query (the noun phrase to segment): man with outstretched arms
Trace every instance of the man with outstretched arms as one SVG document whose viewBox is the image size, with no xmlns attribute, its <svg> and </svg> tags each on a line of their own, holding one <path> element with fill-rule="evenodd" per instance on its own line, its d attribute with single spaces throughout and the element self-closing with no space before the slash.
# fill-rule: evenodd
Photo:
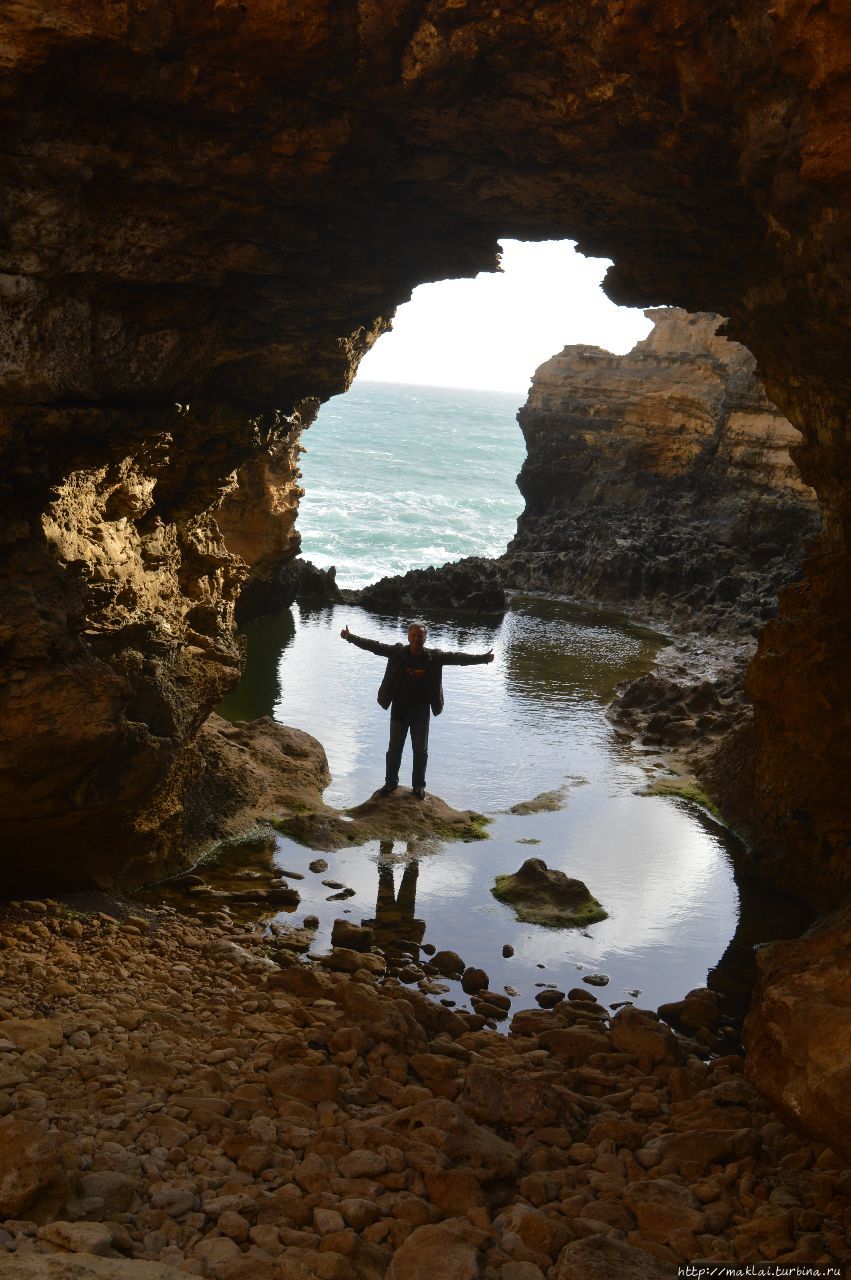
<svg viewBox="0 0 851 1280">
<path fill-rule="evenodd" d="M 342 638 L 362 649 L 387 658 L 387 664 L 377 697 L 379 704 L 390 711 L 390 735 L 387 753 L 385 782 L 379 794 L 388 795 L 398 788 L 399 772 L 406 737 L 410 731 L 413 756 L 412 790 L 417 799 L 424 799 L 430 714 L 439 715 L 443 709 L 442 669 L 447 665 L 469 665 L 491 663 L 495 653 L 473 654 L 426 648 L 427 627 L 418 621 L 408 627 L 408 643 L 388 644 L 353 635 L 346 626 L 341 633 Z"/>
</svg>

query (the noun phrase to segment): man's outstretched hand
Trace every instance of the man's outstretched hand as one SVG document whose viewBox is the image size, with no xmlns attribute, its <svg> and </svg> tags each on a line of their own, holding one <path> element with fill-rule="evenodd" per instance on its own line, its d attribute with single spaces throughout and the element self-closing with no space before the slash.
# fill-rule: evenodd
<svg viewBox="0 0 851 1280">
<path fill-rule="evenodd" d="M 347 625 L 341 632 L 341 637 L 345 640 L 349 640 L 349 629 Z"/>
</svg>

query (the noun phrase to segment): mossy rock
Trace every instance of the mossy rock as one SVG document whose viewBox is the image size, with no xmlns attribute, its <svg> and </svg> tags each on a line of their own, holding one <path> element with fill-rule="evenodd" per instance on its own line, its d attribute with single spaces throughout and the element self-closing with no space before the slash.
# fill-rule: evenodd
<svg viewBox="0 0 851 1280">
<path fill-rule="evenodd" d="M 348 846 L 358 846 L 374 840 L 434 837 L 446 841 L 470 842 L 486 839 L 489 818 L 472 810 L 460 811 L 454 809 L 438 797 L 429 795 L 424 801 L 417 800 L 409 791 L 402 788 L 386 798 L 377 792 L 361 805 L 342 811 L 325 806 L 310 813 L 272 820 L 276 829 L 303 845 L 316 850 L 331 851 Z"/>
<path fill-rule="evenodd" d="M 533 858 L 527 860 L 515 874 L 498 876 L 491 892 L 498 900 L 511 905 L 520 921 L 539 924 L 549 927 L 571 927 L 584 926 L 607 918 L 607 913 L 582 881 L 569 877 L 559 870 L 549 869 L 541 859 Z"/>
<path fill-rule="evenodd" d="M 718 807 L 696 780 L 689 778 L 680 779 L 659 779 L 652 782 L 638 794 L 653 796 L 664 796 L 678 798 L 699 806 L 719 822 L 723 821 Z"/>
</svg>

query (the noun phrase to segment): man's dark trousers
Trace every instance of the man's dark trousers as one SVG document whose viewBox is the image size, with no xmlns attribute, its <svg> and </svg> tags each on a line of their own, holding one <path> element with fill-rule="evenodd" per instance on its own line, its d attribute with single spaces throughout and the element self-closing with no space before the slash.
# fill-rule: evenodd
<svg viewBox="0 0 851 1280">
<path fill-rule="evenodd" d="M 428 742 L 430 715 L 430 707 L 426 705 L 412 708 L 402 713 L 391 713 L 389 746 L 386 755 L 386 785 L 393 787 L 398 785 L 402 754 L 407 735 L 410 730 L 413 755 L 412 788 L 424 787 L 428 754 Z"/>
</svg>

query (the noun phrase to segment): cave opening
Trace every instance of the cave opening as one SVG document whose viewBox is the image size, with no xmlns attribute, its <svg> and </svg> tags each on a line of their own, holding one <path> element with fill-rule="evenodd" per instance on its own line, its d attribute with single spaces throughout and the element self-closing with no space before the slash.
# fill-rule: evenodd
<svg viewBox="0 0 851 1280">
<path fill-rule="evenodd" d="M 527 238 L 575 235 L 587 252 L 614 261 L 608 287 L 621 302 L 729 316 L 729 334 L 755 354 L 768 397 L 803 435 L 795 459 L 824 511 L 823 531 L 760 637 L 746 680 L 754 715 L 713 763 L 707 782 L 729 820 L 746 834 L 755 876 L 828 910 L 846 904 L 851 880 L 849 810 L 849 413 L 848 14 L 841 4 L 651 3 L 352 3 L 105 6 L 15 5 L 4 22 L 2 117 L 9 146 L 2 204 L 2 396 L 0 815 L 5 831 L 4 886 L 127 885 L 182 867 L 251 813 L 314 802 L 326 774 L 309 742 L 265 722 L 255 734 L 208 718 L 240 667 L 233 627 L 237 599 L 266 522 L 262 500 L 270 475 L 294 484 L 300 431 L 321 401 L 341 392 L 400 302 L 418 282 L 471 274 L 493 263 L 497 233 Z M 792 1123 L 848 1152 L 848 906 L 810 936 L 763 954 L 744 1069 Z M 553 473 L 582 496 L 588 476 L 572 455 L 564 468 L 529 468 L 523 484 L 535 509 L 513 554 L 524 584 L 566 588 L 577 546 L 584 584 L 626 581 L 643 593 L 671 586 L 671 564 L 648 581 L 637 520 L 613 562 L 599 555 L 603 530 L 565 520 L 547 533 Z M 721 1086 L 711 1098 L 685 1066 L 658 1112 L 695 1089 L 709 1109 L 738 1102 L 751 1130 L 719 1155 L 756 1161 L 764 1139 L 771 1178 L 786 1159 L 833 1181 L 836 1157 L 775 1127 L 729 1062 L 701 1077 Z M 824 1235 L 812 1236 L 810 1208 L 787 1213 L 769 1247 L 806 1263 L 847 1255 L 832 1202 Z M 749 1261 L 765 1223 L 756 1218 L 701 1246 Z M 44 984 L 24 956 L 14 978 L 39 1017 L 68 994 Z M 770 567 L 785 542 L 745 522 L 755 569 Z M 713 616 L 728 617 L 748 595 L 747 578 L 728 575 Z M 696 705 L 666 720 L 679 734 L 716 709 Z M 621 707 L 626 727 L 640 725 L 647 685 Z M 51 930 L 32 920 L 12 924 L 47 952 Z M 270 566 L 296 550 L 286 520 Z M 661 1247 L 685 1262 L 694 1243 L 677 1235 Z M 499 1097 L 525 1096 L 526 1061 Z M 651 473 L 660 456 L 646 441 L 634 459 Z M 270 777 L 310 775 L 310 796 Z M 194 960 L 207 940 L 200 929 L 177 955 Z M 128 945 L 98 957 L 95 984 Z M 735 1211 L 753 1209 L 748 1170 Z M 604 507 L 624 499 L 620 482 L 600 495 Z M 675 1161 L 680 1134 L 665 1133 L 665 1157 Z M 269 1012 L 268 993 L 252 990 L 257 1014 Z M 534 1099 L 524 1119 L 543 1121 Z"/>
<path fill-rule="evenodd" d="M 787 449 L 799 436 L 764 396 L 749 352 L 716 336 L 721 318 L 669 309 L 629 313 L 600 302 L 605 263 L 582 261 L 579 273 L 556 278 L 554 250 L 570 261 L 569 245 L 516 245 L 526 259 L 540 251 L 537 278 L 496 305 L 500 276 L 423 287 L 367 356 L 352 389 L 324 406 L 305 437 L 298 516 L 302 556 L 320 568 L 298 587 L 293 612 L 248 623 L 246 675 L 218 710 L 234 722 L 267 715 L 320 737 L 332 767 L 326 802 L 345 811 L 376 789 L 382 751 L 368 670 L 348 672 L 336 638 L 342 624 L 391 642 L 410 617 L 426 617 L 439 645 L 496 650 L 505 695 L 461 694 L 460 726 L 446 734 L 434 775 L 436 793 L 455 806 L 480 805 L 490 814 L 522 809 L 521 791 L 554 797 L 553 810 L 572 809 L 554 841 L 554 818 L 523 838 L 554 865 L 597 881 L 622 930 L 595 929 L 574 949 L 577 969 L 614 965 L 614 1003 L 638 986 L 657 1004 L 671 995 L 660 976 L 702 987 L 707 977 L 741 1008 L 753 977 L 753 946 L 768 939 L 795 934 L 812 917 L 782 895 L 754 894 L 743 871 L 741 847 L 693 803 L 709 803 L 700 785 L 667 769 L 664 757 L 714 748 L 746 713 L 739 688 L 755 631 L 776 608 L 776 589 L 798 572 L 802 538 L 815 527 L 813 496 L 804 496 Z M 454 916 L 476 920 L 486 888 L 472 861 L 459 876 L 448 884 L 429 860 L 420 872 L 421 939 L 447 946 Z M 466 567 L 446 591 L 421 571 L 472 555 L 499 562 L 505 584 L 522 595 L 537 589 L 539 602 L 514 605 L 499 624 L 474 569 Z M 606 732 L 600 714 L 620 681 L 635 681 L 616 709 L 626 788 L 598 758 L 588 771 L 589 739 Z M 663 641 L 598 610 L 602 604 L 687 632 L 658 675 L 641 679 Z M 570 290 L 573 313 L 553 310 L 550 333 L 524 335 L 520 357 L 510 350 L 534 306 Z M 363 858 L 353 850 L 344 864 L 355 910 L 363 910 Z M 526 512 L 507 556 L 516 511 L 506 501 L 521 463 Z M 517 853 L 503 831 L 491 846 L 489 862 L 508 874 Z M 466 928 L 475 963 L 493 953 L 493 939 Z M 627 793 L 648 790 L 680 799 L 644 807 Z M 530 965 L 553 958 L 511 935 Z M 508 388 L 528 380 L 528 350 L 537 373 L 528 398 Z M 641 754 L 643 772 L 630 773 L 629 738 Z M 530 452 L 526 458 L 514 420 L 518 406 Z M 574 600 L 567 608 L 541 602 L 540 594 Z M 612 848 L 625 857 L 603 872 Z M 280 856 L 293 866 L 297 852 L 285 845 Z M 438 909 L 446 937 L 433 931 Z M 575 730 L 590 717 L 590 738 Z M 395 340 L 395 359 L 379 359 Z M 337 580 L 321 583 L 333 565 Z"/>
</svg>

